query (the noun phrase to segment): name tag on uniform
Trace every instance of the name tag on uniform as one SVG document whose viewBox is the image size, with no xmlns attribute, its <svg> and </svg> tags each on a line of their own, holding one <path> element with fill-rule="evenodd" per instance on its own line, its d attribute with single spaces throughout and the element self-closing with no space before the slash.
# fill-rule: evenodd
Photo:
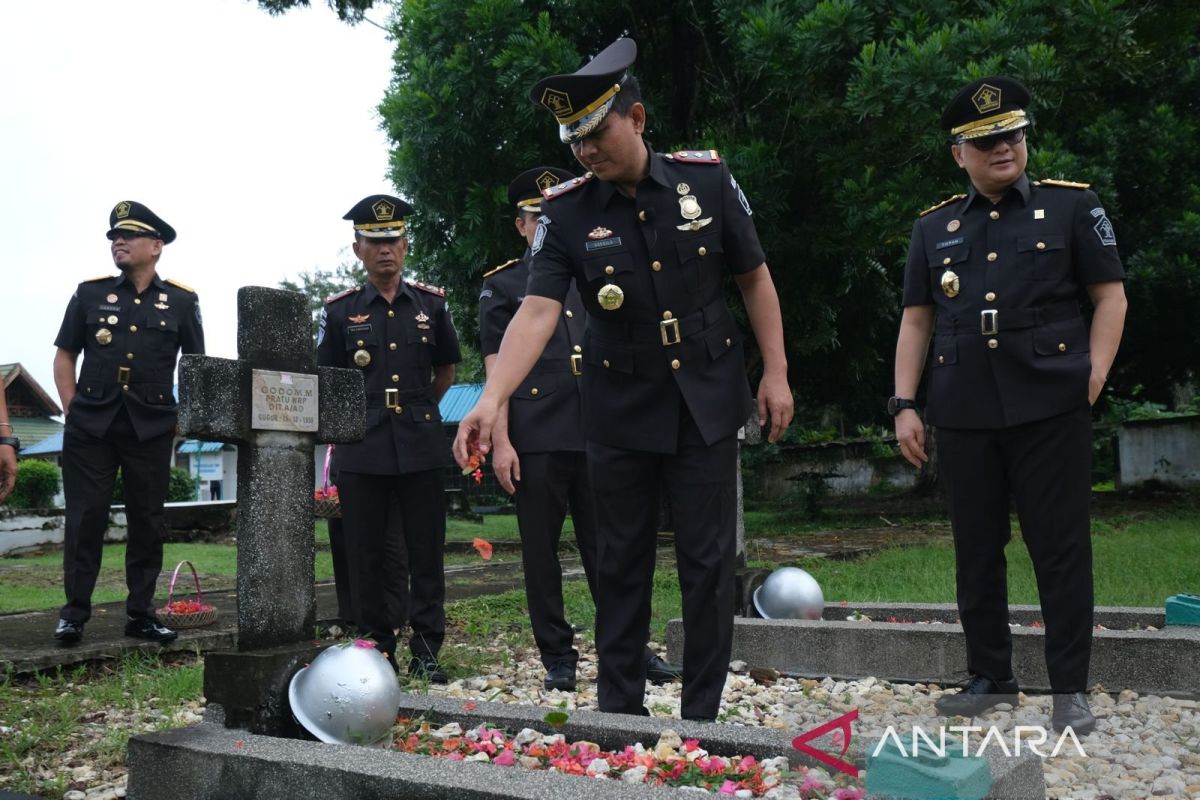
<svg viewBox="0 0 1200 800">
<path fill-rule="evenodd" d="M 98 308 L 102 311 L 121 311 L 122 307 L 120 305 L 102 304 Z"/>
<path fill-rule="evenodd" d="M 616 236 L 594 241 L 585 241 L 585 249 L 590 252 L 596 250 L 619 246 L 622 244 L 622 237 Z"/>
<path fill-rule="evenodd" d="M 957 237 L 952 239 L 936 243 L 935 249 L 939 250 L 958 245 L 964 243 L 964 237 Z"/>
<path fill-rule="evenodd" d="M 361 324 L 359 325 L 354 325 L 348 326 L 346 330 L 347 334 L 371 333 L 372 329 L 372 324 Z"/>
</svg>

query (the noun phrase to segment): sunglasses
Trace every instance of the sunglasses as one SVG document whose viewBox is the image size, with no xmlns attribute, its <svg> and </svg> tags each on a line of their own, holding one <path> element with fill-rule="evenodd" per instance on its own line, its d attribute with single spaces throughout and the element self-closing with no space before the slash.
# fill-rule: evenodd
<svg viewBox="0 0 1200 800">
<path fill-rule="evenodd" d="M 160 238 L 156 235 L 148 232 L 142 232 L 123 230 L 114 230 L 106 233 L 106 238 L 110 241 L 115 241 L 119 238 L 128 241 L 140 238 Z"/>
<path fill-rule="evenodd" d="M 980 152 L 988 152 L 992 150 L 1001 142 L 1013 147 L 1025 139 L 1025 128 L 1020 128 L 1015 130 L 971 139 L 967 142 Z"/>
</svg>

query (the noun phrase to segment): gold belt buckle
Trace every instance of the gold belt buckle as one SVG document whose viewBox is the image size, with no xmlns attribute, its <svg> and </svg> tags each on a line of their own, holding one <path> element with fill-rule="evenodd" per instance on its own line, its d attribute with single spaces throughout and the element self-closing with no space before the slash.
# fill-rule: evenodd
<svg viewBox="0 0 1200 800">
<path fill-rule="evenodd" d="M 998 311 L 995 309 L 986 309 L 981 312 L 981 334 L 987 336 L 998 334 Z"/>
<path fill-rule="evenodd" d="M 680 343 L 681 337 L 678 318 L 671 318 L 660 322 L 660 332 L 663 346 L 668 346 Z"/>
<path fill-rule="evenodd" d="M 117 371 L 117 381 L 120 385 L 127 386 L 130 380 L 131 368 L 126 366 L 120 366 Z"/>
<path fill-rule="evenodd" d="M 385 407 L 389 409 L 396 408 L 399 404 L 399 390 L 394 388 L 385 389 Z"/>
<path fill-rule="evenodd" d="M 571 374 L 574 376 L 582 376 L 582 354 L 575 353 L 570 356 L 570 362 Z"/>
</svg>

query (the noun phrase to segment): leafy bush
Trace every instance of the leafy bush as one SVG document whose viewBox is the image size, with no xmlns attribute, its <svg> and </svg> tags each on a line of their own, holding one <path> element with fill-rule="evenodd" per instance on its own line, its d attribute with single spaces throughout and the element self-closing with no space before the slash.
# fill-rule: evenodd
<svg viewBox="0 0 1200 800">
<path fill-rule="evenodd" d="M 20 461 L 14 489 L 5 504 L 12 508 L 48 508 L 53 506 L 54 498 L 61 485 L 61 472 L 53 463 L 37 459 L 25 459 Z"/>
</svg>

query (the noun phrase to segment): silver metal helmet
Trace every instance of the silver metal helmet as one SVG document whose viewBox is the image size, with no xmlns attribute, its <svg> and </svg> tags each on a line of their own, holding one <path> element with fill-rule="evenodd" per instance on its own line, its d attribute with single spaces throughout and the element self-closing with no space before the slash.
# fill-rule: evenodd
<svg viewBox="0 0 1200 800">
<path fill-rule="evenodd" d="M 753 594 L 753 603 L 758 612 L 766 619 L 821 619 L 824 606 L 823 593 L 818 583 L 808 572 L 796 567 L 784 567 L 773 571 Z"/>
<path fill-rule="evenodd" d="M 383 654 L 367 639 L 350 643 L 334 645 L 324 650 L 308 665 L 297 672 L 289 684 L 288 697 L 293 715 L 304 728 L 322 741 L 332 743 L 374 745 L 383 742 L 395 721 L 401 698 L 401 693 L 394 671 Z"/>
</svg>

